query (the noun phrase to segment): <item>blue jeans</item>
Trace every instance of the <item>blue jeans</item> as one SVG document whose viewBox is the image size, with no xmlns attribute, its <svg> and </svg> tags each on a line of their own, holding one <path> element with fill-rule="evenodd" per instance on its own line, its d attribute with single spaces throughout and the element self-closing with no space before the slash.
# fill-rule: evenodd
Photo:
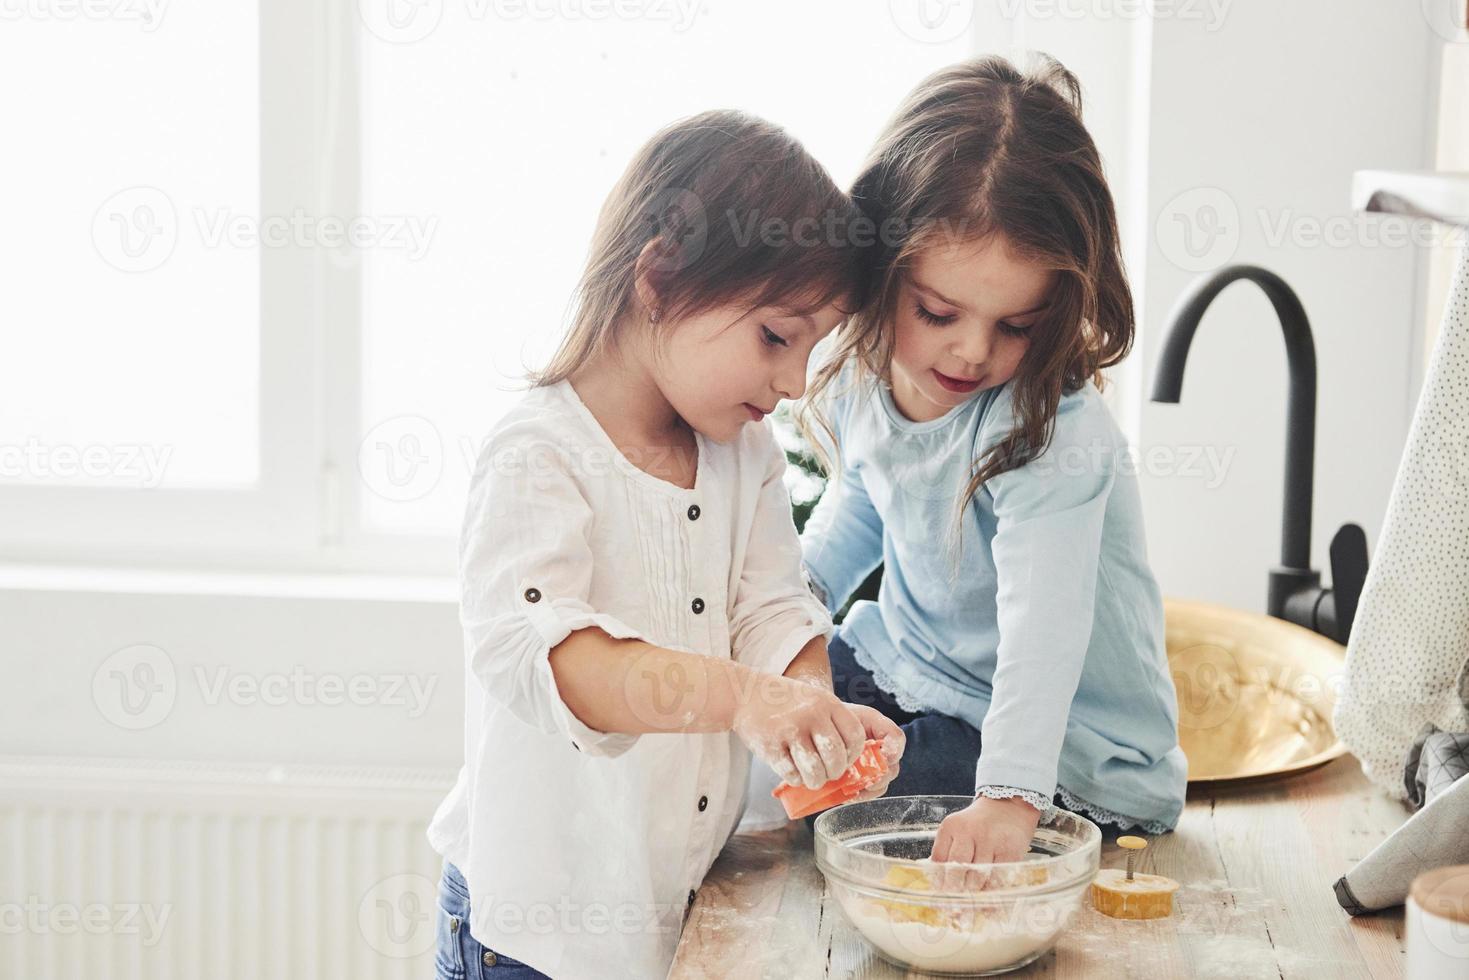
<svg viewBox="0 0 1469 980">
<path fill-rule="evenodd" d="M 889 785 L 885 796 L 938 795 L 974 796 L 976 768 L 981 752 L 981 730 L 960 719 L 934 711 L 915 714 L 900 707 L 894 696 L 878 687 L 872 673 L 857 663 L 852 646 L 834 634 L 828 647 L 835 693 L 842 701 L 874 707 L 903 729 L 907 741 L 898 776 Z M 817 815 L 805 817 L 808 826 L 813 825 Z"/>
<path fill-rule="evenodd" d="M 435 967 L 435 980 L 550 980 L 546 975 L 523 963 L 483 946 L 470 935 L 470 898 L 467 883 L 457 868 L 445 861 L 439 889 Z"/>
</svg>

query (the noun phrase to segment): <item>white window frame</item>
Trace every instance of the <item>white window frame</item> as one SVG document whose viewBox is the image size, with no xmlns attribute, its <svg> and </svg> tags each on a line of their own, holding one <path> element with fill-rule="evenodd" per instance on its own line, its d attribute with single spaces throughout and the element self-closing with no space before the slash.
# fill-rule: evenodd
<svg viewBox="0 0 1469 980">
<path fill-rule="evenodd" d="M 454 549 L 451 536 L 377 534 L 352 530 L 360 510 L 361 482 L 356 476 L 356 450 L 361 414 L 361 257 L 296 245 L 259 250 L 259 477 L 256 486 L 236 488 L 146 489 L 69 486 L 0 486 L 0 534 L 4 560 L 17 563 L 207 568 L 452 573 Z M 309 214 L 349 216 L 359 214 L 359 26 L 356 0 L 259 0 L 260 215 L 276 215 L 302 208 Z"/>
</svg>

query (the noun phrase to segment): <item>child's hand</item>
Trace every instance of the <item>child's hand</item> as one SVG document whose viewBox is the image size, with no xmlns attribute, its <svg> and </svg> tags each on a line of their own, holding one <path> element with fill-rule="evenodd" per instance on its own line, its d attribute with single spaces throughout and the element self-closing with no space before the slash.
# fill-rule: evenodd
<svg viewBox="0 0 1469 980">
<path fill-rule="evenodd" d="M 878 798 L 885 794 L 889 785 L 899 774 L 899 761 L 905 749 L 906 735 L 899 726 L 876 709 L 865 705 L 846 704 L 863 725 L 866 739 L 880 739 L 882 743 L 881 751 L 887 765 L 887 770 L 881 781 L 853 799 L 853 803 Z"/>
<path fill-rule="evenodd" d="M 853 711 L 828 689 L 785 677 L 762 675 L 736 709 L 733 729 L 755 755 L 766 761 L 786 783 L 816 789 L 838 776 L 853 764 L 863 750 L 866 736 L 864 726 Z"/>
<path fill-rule="evenodd" d="M 932 861 L 988 864 L 1017 861 L 1028 853 L 1041 813 L 1022 798 L 995 799 L 978 796 L 969 806 L 946 817 L 940 826 L 931 855 Z M 939 886 L 947 890 L 976 891 L 984 887 L 988 875 L 977 869 L 954 869 L 947 872 L 938 868 Z"/>
</svg>

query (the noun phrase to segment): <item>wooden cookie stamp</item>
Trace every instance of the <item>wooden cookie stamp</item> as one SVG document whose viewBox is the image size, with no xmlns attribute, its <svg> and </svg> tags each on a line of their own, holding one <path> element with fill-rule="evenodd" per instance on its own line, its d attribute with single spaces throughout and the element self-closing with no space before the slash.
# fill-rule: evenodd
<svg viewBox="0 0 1469 980">
<path fill-rule="evenodd" d="M 1121 869 L 1102 869 L 1093 880 L 1090 891 L 1093 905 L 1097 910 L 1110 917 L 1124 919 L 1149 919 L 1167 917 L 1172 913 L 1172 894 L 1180 887 L 1178 882 L 1163 876 L 1134 873 L 1135 858 L 1148 843 L 1143 838 L 1132 836 L 1118 837 L 1117 844 L 1127 850 L 1127 867 L 1125 871 Z"/>
</svg>

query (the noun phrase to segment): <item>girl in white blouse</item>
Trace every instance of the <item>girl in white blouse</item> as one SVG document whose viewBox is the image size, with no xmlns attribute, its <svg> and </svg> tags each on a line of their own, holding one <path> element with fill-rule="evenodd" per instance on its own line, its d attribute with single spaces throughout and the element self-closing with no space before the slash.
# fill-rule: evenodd
<svg viewBox="0 0 1469 980">
<path fill-rule="evenodd" d="M 478 458 L 461 538 L 461 614 L 467 658 L 465 767 L 433 819 L 428 838 L 446 860 L 439 913 L 438 974 L 578 978 L 659 978 L 667 972 L 694 892 L 742 814 L 751 750 L 789 782 L 818 787 L 853 763 L 867 738 L 882 738 L 895 776 L 903 732 L 876 709 L 844 704 L 833 695 L 825 645 L 832 622 L 803 582 L 798 540 L 783 479 L 787 461 L 764 417 L 781 401 L 802 396 L 811 349 L 859 302 L 860 270 L 849 230 L 857 215 L 826 173 L 784 130 L 742 113 L 714 111 L 669 126 L 639 152 L 603 206 L 569 334 L 521 402 L 494 426 Z"/>
</svg>

